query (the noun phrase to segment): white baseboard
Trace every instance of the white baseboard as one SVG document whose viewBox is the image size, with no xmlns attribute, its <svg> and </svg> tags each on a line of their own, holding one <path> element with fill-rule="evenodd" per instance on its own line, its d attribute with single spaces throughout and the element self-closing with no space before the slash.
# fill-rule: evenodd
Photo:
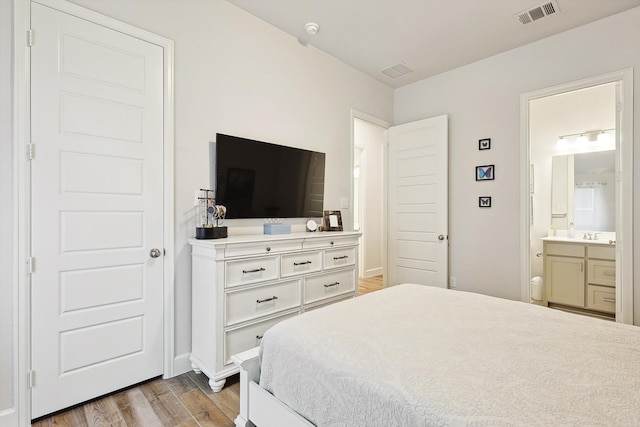
<svg viewBox="0 0 640 427">
<path fill-rule="evenodd" d="M 173 363 L 175 376 L 177 376 L 192 370 L 191 363 L 189 359 L 190 353 L 183 353 L 183 354 L 176 356 Z"/>
<path fill-rule="evenodd" d="M 383 269 L 382 267 L 378 267 L 378 268 L 366 270 L 364 273 L 364 278 L 368 278 L 381 275 L 383 274 Z"/>
</svg>

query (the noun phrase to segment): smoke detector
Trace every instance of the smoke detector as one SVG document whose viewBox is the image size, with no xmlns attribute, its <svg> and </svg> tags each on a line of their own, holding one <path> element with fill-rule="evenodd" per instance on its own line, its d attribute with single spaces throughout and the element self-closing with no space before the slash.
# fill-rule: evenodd
<svg viewBox="0 0 640 427">
<path fill-rule="evenodd" d="M 529 24 L 540 19 L 556 13 L 561 12 L 555 0 L 552 0 L 535 7 L 525 11 L 515 14 L 514 16 L 519 23 L 523 25 Z"/>
<path fill-rule="evenodd" d="M 318 32 L 319 28 L 319 26 L 318 24 L 313 22 L 310 22 L 304 25 L 305 30 L 308 35 L 314 35 Z"/>
</svg>

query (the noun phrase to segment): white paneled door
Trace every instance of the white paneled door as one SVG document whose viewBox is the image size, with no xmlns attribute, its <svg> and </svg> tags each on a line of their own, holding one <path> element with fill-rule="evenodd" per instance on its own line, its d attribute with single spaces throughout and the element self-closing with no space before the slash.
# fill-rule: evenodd
<svg viewBox="0 0 640 427">
<path fill-rule="evenodd" d="M 32 277 L 32 418 L 38 417 L 161 374 L 163 369 L 163 49 L 158 46 L 36 3 L 32 3 L 31 94 L 33 159 L 31 163 L 32 205 L 32 254 L 34 267 Z"/>
<path fill-rule="evenodd" d="M 448 117 L 444 115 L 389 128 L 388 147 L 387 192 L 387 260 L 386 281 L 389 286 L 408 282 L 447 288 L 448 262 Z"/>
</svg>

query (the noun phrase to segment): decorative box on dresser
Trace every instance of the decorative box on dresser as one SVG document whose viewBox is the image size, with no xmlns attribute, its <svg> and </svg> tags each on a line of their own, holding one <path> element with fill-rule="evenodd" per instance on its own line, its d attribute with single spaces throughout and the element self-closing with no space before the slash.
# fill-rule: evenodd
<svg viewBox="0 0 640 427">
<path fill-rule="evenodd" d="M 312 309 L 354 297 L 357 290 L 359 232 L 308 232 L 283 235 L 245 235 L 213 240 L 188 240 L 192 247 L 192 350 L 190 359 L 194 372 L 204 372 L 209 378 L 209 384 L 214 392 L 221 390 L 228 376 L 239 371 L 230 359 L 232 355 L 258 346 L 265 331 L 278 322 Z"/>
</svg>

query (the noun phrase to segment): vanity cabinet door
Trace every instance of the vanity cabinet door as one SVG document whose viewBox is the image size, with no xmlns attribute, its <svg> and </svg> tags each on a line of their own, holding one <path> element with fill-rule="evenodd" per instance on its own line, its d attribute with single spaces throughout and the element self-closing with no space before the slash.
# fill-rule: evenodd
<svg viewBox="0 0 640 427">
<path fill-rule="evenodd" d="M 579 307 L 584 307 L 585 303 L 585 262 L 584 258 L 577 258 L 554 256 L 547 256 L 545 262 L 545 282 L 547 301 L 556 303 Z"/>
</svg>

